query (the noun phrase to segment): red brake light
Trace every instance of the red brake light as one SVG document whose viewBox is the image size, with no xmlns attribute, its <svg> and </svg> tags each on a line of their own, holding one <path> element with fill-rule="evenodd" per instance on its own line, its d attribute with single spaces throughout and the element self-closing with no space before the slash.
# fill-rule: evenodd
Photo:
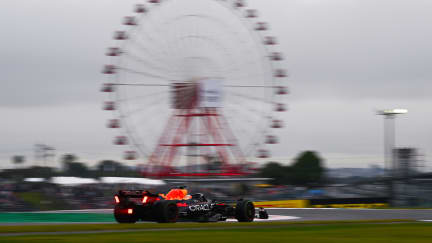
<svg viewBox="0 0 432 243">
<path fill-rule="evenodd" d="M 114 198 L 115 200 L 116 205 L 117 204 L 120 203 L 120 200 L 118 196 L 116 194 Z"/>
<path fill-rule="evenodd" d="M 128 209 L 127 213 L 129 214 L 133 214 L 133 209 Z"/>
<path fill-rule="evenodd" d="M 147 203 L 148 199 L 147 195 L 146 197 L 145 195 L 142 200 L 143 205 L 144 204 Z"/>
</svg>

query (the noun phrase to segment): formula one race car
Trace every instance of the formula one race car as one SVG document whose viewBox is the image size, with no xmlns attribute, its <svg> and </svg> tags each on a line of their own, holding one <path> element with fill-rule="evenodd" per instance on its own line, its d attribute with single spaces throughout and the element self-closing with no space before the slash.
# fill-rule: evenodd
<svg viewBox="0 0 432 243">
<path fill-rule="evenodd" d="M 134 223 L 138 221 L 152 221 L 162 223 L 173 223 L 179 221 L 211 222 L 224 221 L 230 218 L 234 218 L 241 222 L 252 222 L 255 217 L 255 208 L 253 202 L 246 200 L 239 200 L 233 203 L 229 203 L 206 199 L 203 194 L 199 193 L 191 195 L 187 195 L 187 190 L 183 188 L 178 189 L 172 189 L 167 195 L 161 194 L 154 194 L 148 191 L 140 190 L 121 190 L 115 196 L 115 202 L 114 217 L 118 223 Z M 263 208 L 258 215 L 262 215 Z"/>
</svg>

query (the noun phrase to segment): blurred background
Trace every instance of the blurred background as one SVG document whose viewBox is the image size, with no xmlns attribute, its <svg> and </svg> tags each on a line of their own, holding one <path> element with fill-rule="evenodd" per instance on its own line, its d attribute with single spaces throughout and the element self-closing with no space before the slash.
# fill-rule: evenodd
<svg viewBox="0 0 432 243">
<path fill-rule="evenodd" d="M 426 0 L 405 1 L 401 0 L 339 0 L 247 1 L 247 6 L 236 6 L 240 1 L 222 1 L 222 7 L 210 0 L 200 6 L 195 0 L 173 1 L 166 5 L 142 1 L 148 11 L 160 13 L 137 20 L 137 26 L 125 26 L 124 16 L 138 15 L 136 1 L 90 0 L 2 0 L 0 4 L 2 31 L 0 66 L 2 87 L 0 91 L 0 211 L 25 211 L 112 208 L 112 197 L 116 190 L 130 188 L 144 188 L 164 192 L 172 187 L 185 184 L 194 192 L 204 192 L 211 198 L 250 198 L 256 201 L 308 200 L 309 206 L 362 205 L 409 207 L 431 207 L 432 152 L 431 73 L 432 54 L 431 2 Z M 174 83 L 197 83 L 190 81 L 204 76 L 222 76 L 224 102 L 221 107 L 244 154 L 235 168 L 248 166 L 247 172 L 209 176 L 201 173 L 217 170 L 211 164 L 226 163 L 221 157 L 211 160 L 207 157 L 195 165 L 194 150 L 184 148 L 177 159 L 183 163 L 173 162 L 169 167 L 178 171 L 200 172 L 194 176 L 175 177 L 172 173 L 162 178 L 146 176 L 142 169 L 157 144 L 171 112 L 178 112 L 171 90 Z M 133 46 L 134 39 L 151 53 L 135 55 L 149 63 L 142 65 L 128 63 L 127 58 L 139 52 Z M 147 96 L 160 91 L 165 95 L 132 103 L 140 92 L 136 86 L 127 84 L 152 84 L 142 93 Z M 206 56 L 210 67 L 202 74 L 204 59 L 187 63 L 182 59 L 189 53 Z M 124 132 L 107 128 L 107 121 L 113 121 L 113 117 L 123 123 L 120 130 L 139 125 L 147 129 L 128 129 Z M 214 38 L 204 44 L 178 41 L 183 35 Z M 153 71 L 145 79 L 128 74 L 135 66 L 146 66 L 145 72 Z M 118 47 L 128 55 L 106 57 L 107 47 Z M 175 17 L 202 14 L 205 18 L 182 23 Z M 113 31 L 126 31 L 131 38 L 127 40 L 113 40 Z M 130 140 L 127 148 L 113 145 L 123 135 Z M 115 65 L 116 74 L 111 77 L 100 73 L 107 71 L 105 65 Z M 197 147 L 194 135 L 184 137 L 188 147 Z M 106 102 L 115 102 L 117 110 L 112 113 L 105 111 Z M 283 64 L 267 57 L 275 53 L 283 53 Z M 137 118 L 130 114 L 141 107 L 150 109 Z M 265 33 L 257 31 L 256 23 L 269 23 Z M 191 112 L 204 112 L 204 107 L 193 106 L 187 108 Z M 98 92 L 111 83 L 116 92 Z M 288 89 L 286 97 L 281 98 L 281 87 Z M 166 83 L 155 77 L 163 73 Z M 268 36 L 278 38 L 274 46 Z M 164 27 L 170 20 L 174 23 L 169 29 Z M 249 9 L 259 9 L 256 17 Z M 285 112 L 274 112 L 281 105 Z M 276 132 L 278 121 L 284 122 Z M 232 93 L 232 87 L 242 88 Z"/>
</svg>

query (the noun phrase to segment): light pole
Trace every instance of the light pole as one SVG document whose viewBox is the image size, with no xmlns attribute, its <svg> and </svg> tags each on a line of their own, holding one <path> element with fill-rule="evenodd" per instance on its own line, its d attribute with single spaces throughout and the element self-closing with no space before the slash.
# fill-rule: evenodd
<svg viewBox="0 0 432 243">
<path fill-rule="evenodd" d="M 35 144 L 35 159 L 37 160 L 42 159 L 43 161 L 43 165 L 41 166 L 47 167 L 47 159 L 50 157 L 54 157 L 55 155 L 54 150 L 55 152 L 55 148 L 48 146 L 44 144 Z"/>
<path fill-rule="evenodd" d="M 394 160 L 393 151 L 395 147 L 395 116 L 401 114 L 405 114 L 409 111 L 405 109 L 387 109 L 385 110 L 381 110 L 376 114 L 384 116 L 384 161 L 385 161 L 384 165 L 386 170 L 388 174 L 392 175 L 392 171 L 395 169 L 396 165 Z"/>
<path fill-rule="evenodd" d="M 385 174 L 387 177 L 389 184 L 388 183 L 389 194 L 390 200 L 393 200 L 393 186 L 392 179 L 395 175 L 396 163 L 394 156 L 395 140 L 395 118 L 397 115 L 404 114 L 408 113 L 408 110 L 404 109 L 387 109 L 385 110 L 380 110 L 376 114 L 384 116 L 384 160 Z"/>
</svg>

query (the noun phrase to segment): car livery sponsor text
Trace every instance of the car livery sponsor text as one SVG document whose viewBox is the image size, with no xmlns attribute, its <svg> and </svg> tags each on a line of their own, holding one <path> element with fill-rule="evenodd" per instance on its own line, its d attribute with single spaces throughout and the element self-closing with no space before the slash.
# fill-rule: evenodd
<svg viewBox="0 0 432 243">
<path fill-rule="evenodd" d="M 191 205 L 190 204 L 189 209 L 191 212 L 202 211 L 210 211 L 213 207 L 213 205 L 211 204 L 199 204 L 195 205 Z"/>
</svg>

